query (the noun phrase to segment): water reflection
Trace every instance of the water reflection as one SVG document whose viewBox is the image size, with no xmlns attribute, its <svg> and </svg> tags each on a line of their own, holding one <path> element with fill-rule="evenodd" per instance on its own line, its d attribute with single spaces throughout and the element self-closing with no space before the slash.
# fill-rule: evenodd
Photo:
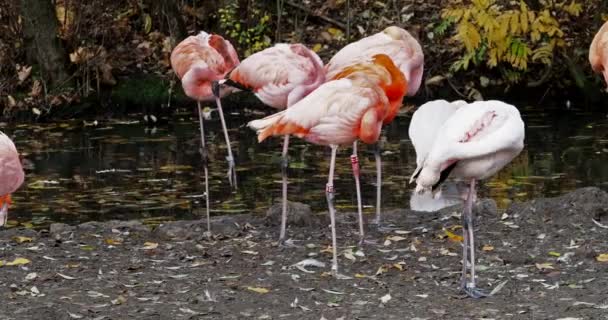
<svg viewBox="0 0 608 320">
<path fill-rule="evenodd" d="M 426 191 L 422 193 L 418 193 L 414 191 L 411 192 L 410 197 L 409 205 L 412 210 L 419 211 L 433 212 L 448 207 L 462 203 L 466 198 L 469 189 L 465 182 L 446 181 L 448 182 L 443 183 L 440 190 L 435 194 L 429 191 Z"/>
<path fill-rule="evenodd" d="M 176 114 L 168 123 L 152 130 L 133 118 L 127 121 L 100 121 L 96 127 L 78 121 L 38 125 L 20 125 L 3 130 L 13 137 L 20 151 L 27 154 L 33 168 L 27 171 L 27 183 L 15 195 L 11 218 L 43 224 L 50 220 L 76 222 L 94 220 L 141 218 L 151 220 L 191 218 L 202 214 L 202 199 L 203 181 L 196 119 L 189 114 Z M 538 107 L 523 107 L 522 111 L 526 125 L 526 147 L 519 157 L 492 179 L 481 184 L 480 197 L 493 197 L 501 208 L 513 200 L 519 201 L 541 196 L 553 196 L 584 186 L 598 186 L 608 190 L 608 122 L 605 116 L 572 111 L 548 112 Z M 272 139 L 258 145 L 255 135 L 242 124 L 261 115 L 232 109 L 227 116 L 233 148 L 236 152 L 239 190 L 232 192 L 226 178 L 226 149 L 218 119 L 205 122 L 210 150 L 210 175 L 211 205 L 213 213 L 263 212 L 280 197 L 280 139 Z M 408 208 L 412 186 L 406 184 L 415 166 L 415 153 L 406 135 L 411 114 L 404 114 L 385 129 L 383 208 Z M 294 139 L 290 149 L 289 195 L 291 200 L 308 203 L 316 210 L 327 210 L 323 193 L 328 169 L 329 150 Z M 356 199 L 349 159 L 350 148 L 339 149 L 335 180 L 337 207 L 344 210 L 355 210 Z M 362 146 L 360 153 L 362 172 L 363 199 L 366 212 L 371 214 L 375 200 L 375 169 L 371 147 Z"/>
</svg>

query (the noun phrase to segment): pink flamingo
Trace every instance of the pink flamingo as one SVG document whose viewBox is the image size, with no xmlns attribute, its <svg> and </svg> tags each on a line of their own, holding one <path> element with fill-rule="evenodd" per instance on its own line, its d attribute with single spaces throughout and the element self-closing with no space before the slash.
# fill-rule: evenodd
<svg viewBox="0 0 608 320">
<path fill-rule="evenodd" d="M 24 173 L 18 152 L 12 140 L 8 136 L 1 132 L 0 133 L 0 181 L 3 183 L 0 183 L 0 226 L 5 225 L 8 217 L 8 208 L 12 202 L 11 197 L 11 193 L 15 192 L 22 184 L 24 180 Z"/>
<path fill-rule="evenodd" d="M 608 22 L 606 22 L 600 29 L 594 38 L 590 46 L 589 53 L 589 60 L 593 70 L 597 73 L 602 73 L 605 81 L 608 86 L 608 70 L 606 70 L 606 66 L 608 66 Z"/>
<path fill-rule="evenodd" d="M 309 94 L 325 81 L 325 74 L 322 61 L 315 52 L 300 44 L 276 44 L 276 45 L 256 53 L 245 59 L 228 74 L 226 79 L 217 83 L 240 89 L 251 91 L 266 105 L 279 109 L 284 109 L 293 105 Z M 282 212 L 279 242 L 284 245 L 286 229 L 287 209 L 287 179 L 289 135 L 285 135 L 283 144 L 281 168 L 282 176 Z"/>
<path fill-rule="evenodd" d="M 210 225 L 208 175 L 208 154 L 204 137 L 204 126 L 200 102 L 215 99 L 212 90 L 212 81 L 223 79 L 227 73 L 240 63 L 236 51 L 230 43 L 219 35 L 211 34 L 201 31 L 198 35 L 188 37 L 175 47 L 171 55 L 171 64 L 174 71 L 181 80 L 185 94 L 197 102 L 201 140 L 201 151 L 204 169 L 205 181 L 207 225 L 208 233 L 210 233 Z M 236 174 L 230 142 L 221 106 L 218 102 L 218 109 L 228 150 L 228 176 L 230 184 L 237 187 Z M 227 89 L 226 94 L 231 91 Z"/>
<path fill-rule="evenodd" d="M 415 38 L 404 29 L 395 26 L 391 26 L 384 29 L 383 31 L 359 40 L 346 46 L 333 56 L 326 66 L 327 78 L 331 78 L 356 61 L 362 58 L 368 58 L 378 54 L 385 54 L 389 56 L 405 77 L 407 85 L 407 96 L 415 95 L 421 84 L 424 67 L 424 57 L 422 48 Z M 377 193 L 375 222 L 380 225 L 381 215 L 381 184 L 382 178 L 380 144 L 374 151 L 377 171 Z M 351 160 L 357 188 L 359 217 L 363 215 L 360 195 L 358 162 L 356 140 L 353 144 L 353 153 Z M 389 124 L 396 116 L 402 104 L 397 104 L 387 113 L 384 119 L 384 124 Z M 359 230 L 363 237 L 363 229 Z"/>
<path fill-rule="evenodd" d="M 401 104 L 407 86 L 403 75 L 388 56 L 382 54 L 374 56 L 370 61 L 363 61 L 345 68 L 338 74 L 297 103 L 283 111 L 259 120 L 252 121 L 247 125 L 257 131 L 259 142 L 270 136 L 292 134 L 304 139 L 311 143 L 330 146 L 332 152 L 326 194 L 329 209 L 331 224 L 333 258 L 331 270 L 334 275 L 338 276 L 337 249 L 335 222 L 334 193 L 333 180 L 336 154 L 338 145 L 350 144 L 359 139 L 368 144 L 375 143 L 379 136 L 386 113 L 396 104 Z"/>
<path fill-rule="evenodd" d="M 479 298 L 487 295 L 476 288 L 475 269 L 475 255 L 472 205 L 476 192 L 476 180 L 485 179 L 495 174 L 520 153 L 524 145 L 524 124 L 517 108 L 500 101 L 479 101 L 467 105 L 461 101 L 453 103 L 441 100 L 424 104 L 414 113 L 409 130 L 410 139 L 416 150 L 418 166 L 410 181 L 415 180 L 417 184 L 416 191 L 422 193 L 425 189 L 435 193 L 448 177 L 463 179 L 470 182 L 469 190 L 462 215 L 463 235 L 463 263 L 461 287 L 470 297 Z"/>
</svg>

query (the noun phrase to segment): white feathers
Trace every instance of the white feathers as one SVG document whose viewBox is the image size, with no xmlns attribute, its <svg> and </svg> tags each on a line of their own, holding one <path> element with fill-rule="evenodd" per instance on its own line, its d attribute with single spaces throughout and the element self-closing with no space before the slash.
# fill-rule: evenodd
<svg viewBox="0 0 608 320">
<path fill-rule="evenodd" d="M 421 160 L 416 171 L 417 177 L 417 190 L 429 189 L 439 180 L 440 172 L 454 162 L 458 162 L 451 176 L 467 179 L 484 179 L 494 174 L 519 154 L 523 148 L 524 132 L 524 124 L 518 110 L 513 106 L 500 101 L 478 101 L 462 107 L 462 102 L 449 104 L 441 101 L 431 102 L 415 113 L 410 126 L 410 137 L 417 151 L 417 158 Z M 447 116 L 443 112 L 449 112 L 450 108 L 457 108 Z M 426 129 L 433 132 L 420 132 Z M 416 115 L 420 111 L 420 116 Z"/>
</svg>

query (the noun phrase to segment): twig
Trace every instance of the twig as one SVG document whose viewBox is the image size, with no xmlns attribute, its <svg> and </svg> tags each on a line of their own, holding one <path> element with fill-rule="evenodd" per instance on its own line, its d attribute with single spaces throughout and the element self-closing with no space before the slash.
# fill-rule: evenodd
<svg viewBox="0 0 608 320">
<path fill-rule="evenodd" d="M 308 14 L 319 19 L 337 26 L 342 29 L 346 30 L 347 28 L 346 24 L 323 15 L 320 15 L 315 13 L 310 9 L 299 4 L 297 4 L 287 0 L 283 2 L 288 5 L 303 11 Z"/>
<path fill-rule="evenodd" d="M 446 79 L 451 88 L 461 97 L 465 99 L 469 98 L 468 97 L 461 93 L 451 82 L 449 77 L 446 77 Z"/>
</svg>

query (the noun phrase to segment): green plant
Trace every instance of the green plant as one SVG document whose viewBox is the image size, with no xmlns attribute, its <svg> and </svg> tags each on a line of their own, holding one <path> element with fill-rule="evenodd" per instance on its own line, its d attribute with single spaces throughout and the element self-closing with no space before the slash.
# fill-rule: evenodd
<svg viewBox="0 0 608 320">
<path fill-rule="evenodd" d="M 450 68 L 452 72 L 468 69 L 471 64 L 480 65 L 483 61 L 490 69 L 498 67 L 504 79 L 508 82 L 517 82 L 522 78 L 521 74 L 527 71 L 530 64 L 537 64 L 551 67 L 557 51 L 567 46 L 564 35 L 563 24 L 578 16 L 582 10 L 582 6 L 574 0 L 568 1 L 552 0 L 554 1 L 539 0 L 541 10 L 531 10 L 523 0 L 506 4 L 500 4 L 495 0 L 471 0 L 469 5 L 463 4 L 443 10 L 442 15 L 443 21 L 436 28 L 437 34 L 442 34 L 449 25 L 456 24 L 456 31 L 453 39 L 460 44 L 461 56 Z"/>
<path fill-rule="evenodd" d="M 219 17 L 220 27 L 225 30 L 228 36 L 234 39 L 244 51 L 245 57 L 270 46 L 271 40 L 270 36 L 272 31 L 270 27 L 271 17 L 269 13 L 261 9 L 257 2 L 252 0 L 248 2 L 247 11 L 247 18 L 241 19 L 239 15 L 241 9 L 238 1 L 232 1 L 222 8 L 218 9 Z"/>
</svg>

